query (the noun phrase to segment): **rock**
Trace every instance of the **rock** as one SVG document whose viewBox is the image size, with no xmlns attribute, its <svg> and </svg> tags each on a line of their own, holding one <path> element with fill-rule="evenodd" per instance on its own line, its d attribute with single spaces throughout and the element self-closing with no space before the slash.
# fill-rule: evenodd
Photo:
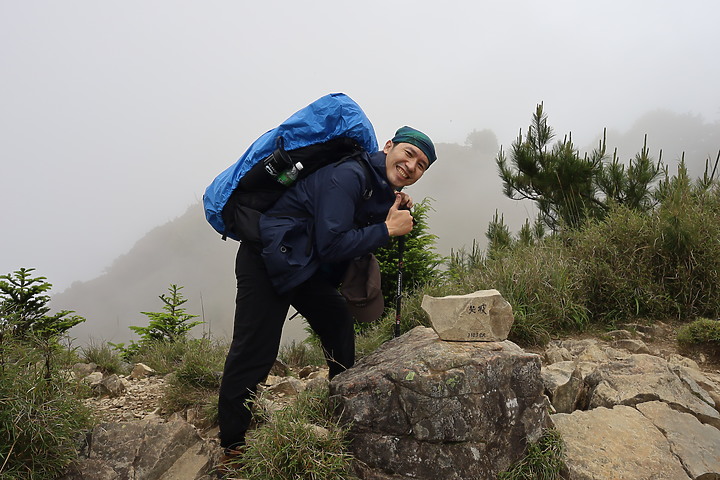
<svg viewBox="0 0 720 480">
<path fill-rule="evenodd" d="M 544 357 L 548 366 L 560 362 L 573 360 L 573 356 L 567 348 L 561 347 L 555 344 L 550 344 L 546 349 L 544 353 Z"/>
<path fill-rule="evenodd" d="M 604 363 L 591 375 L 586 378 L 591 388 L 590 408 L 601 407 L 611 408 L 616 405 L 624 405 L 633 406 L 642 402 L 658 400 L 667 403 L 673 408 L 692 414 L 702 422 L 720 428 L 720 413 L 714 408 L 712 399 L 689 377 L 682 379 L 672 372 L 664 359 L 646 354 L 637 354 L 621 361 Z"/>
<path fill-rule="evenodd" d="M 613 347 L 620 348 L 628 351 L 632 353 L 641 353 L 648 354 L 651 352 L 647 346 L 643 341 L 635 339 L 619 339 L 612 343 Z"/>
<path fill-rule="evenodd" d="M 132 373 L 131 371 L 130 377 L 134 379 L 139 379 L 144 378 L 150 375 L 154 375 L 156 373 L 154 369 L 142 363 L 137 363 L 133 368 Z"/>
<path fill-rule="evenodd" d="M 417 479 L 462 479 L 493 478 L 523 456 L 528 441 L 537 441 L 547 423 L 547 413 L 540 374 L 540 356 L 526 353 L 512 342 L 444 342 L 429 328 L 417 327 L 406 334 L 385 344 L 330 382 L 331 399 L 337 406 L 343 422 L 349 425 L 353 455 L 363 463 L 363 478 L 390 478 L 395 474 Z"/>
<path fill-rule="evenodd" d="M 444 297 L 433 297 L 424 295 L 421 307 L 428 313 L 433 328 L 442 340 L 451 341 L 505 341 L 514 320 L 511 306 L 500 294 L 497 290 L 482 290 L 466 295 L 452 295 Z"/>
<path fill-rule="evenodd" d="M 287 377 L 267 389 L 267 390 L 272 393 L 276 395 L 296 395 L 301 392 L 305 389 L 305 384 L 300 380 L 296 378 L 292 377 Z"/>
<path fill-rule="evenodd" d="M 627 358 L 630 354 L 599 343 L 594 343 L 585 348 L 577 357 L 578 362 L 585 362 L 602 363 Z"/>
<path fill-rule="evenodd" d="M 305 386 L 305 390 L 310 391 L 322 391 L 328 389 L 329 384 L 329 380 L 325 377 L 318 376 L 312 379 L 308 380 Z"/>
<path fill-rule="evenodd" d="M 680 365 L 669 363 L 670 370 L 674 373 L 685 383 L 687 388 L 695 395 L 711 405 L 715 407 L 715 409 L 720 411 L 720 376 L 702 372 L 698 369 L 685 367 Z"/>
<path fill-rule="evenodd" d="M 680 460 L 685 469 L 693 479 L 698 478 L 709 479 L 713 478 L 720 479 L 720 430 L 710 426 L 701 424 L 696 418 L 689 414 L 675 411 L 665 404 L 660 402 L 648 402 L 637 404 L 636 408 L 658 428 L 666 437 L 672 451 Z"/>
<path fill-rule="evenodd" d="M 310 380 L 316 379 L 317 378 L 321 378 L 328 379 L 329 375 L 329 371 L 328 368 L 322 368 L 318 370 L 310 373 L 307 378 Z"/>
<path fill-rule="evenodd" d="M 271 386 L 276 384 L 284 380 L 284 377 L 273 375 L 268 375 L 266 379 L 264 380 L 263 384 L 266 386 Z"/>
<path fill-rule="evenodd" d="M 601 407 L 588 411 L 576 411 L 571 414 L 554 414 L 551 418 L 566 444 L 566 456 L 565 461 L 569 471 L 569 480 L 613 480 L 617 479 L 630 480 L 690 480 L 679 460 L 675 457 L 662 433 L 655 427 L 653 423 L 634 408 L 625 406 L 617 406 L 611 409 Z"/>
<path fill-rule="evenodd" d="M 119 479 L 158 480 L 191 479 L 208 472 L 215 461 L 208 449 L 203 447 L 203 441 L 192 426 L 183 421 L 172 421 L 168 422 L 140 420 L 134 422 L 101 424 L 93 429 L 87 458 L 81 459 L 68 475 L 60 480 L 92 480 Z M 173 471 L 182 471 L 184 475 L 173 475 Z"/>
<path fill-rule="evenodd" d="M 83 382 L 87 383 L 88 384 L 92 387 L 94 387 L 94 385 L 98 384 L 103 381 L 103 376 L 102 372 L 95 371 L 82 378 Z"/>
<path fill-rule="evenodd" d="M 92 385 L 93 388 L 98 396 L 108 396 L 111 398 L 119 397 L 126 390 L 124 383 L 115 373 L 104 378 L 98 383 Z"/>
<path fill-rule="evenodd" d="M 81 379 L 86 377 L 97 370 L 98 366 L 94 363 L 77 363 L 72 366 L 72 372 L 75 378 Z"/>
<path fill-rule="evenodd" d="M 613 340 L 624 340 L 633 338 L 633 334 L 629 331 L 624 329 L 615 330 L 605 333 L 605 335 Z"/>
<path fill-rule="evenodd" d="M 557 413 L 570 413 L 578 408 L 578 404 L 584 401 L 584 397 L 580 395 L 583 390 L 584 382 L 580 367 L 576 367 L 573 371 L 567 382 L 558 386 L 555 390 L 551 401 L 554 408 Z"/>
<path fill-rule="evenodd" d="M 300 379 L 304 379 L 308 377 L 311 374 L 319 369 L 318 367 L 312 366 L 305 366 L 298 371 L 298 376 Z"/>
<path fill-rule="evenodd" d="M 667 359 L 669 366 L 680 366 L 700 371 L 699 365 L 693 360 L 684 356 L 676 354 L 671 354 Z"/>
<path fill-rule="evenodd" d="M 290 371 L 289 367 L 280 359 L 276 359 L 272 368 L 270 374 L 283 377 L 288 375 Z"/>
</svg>

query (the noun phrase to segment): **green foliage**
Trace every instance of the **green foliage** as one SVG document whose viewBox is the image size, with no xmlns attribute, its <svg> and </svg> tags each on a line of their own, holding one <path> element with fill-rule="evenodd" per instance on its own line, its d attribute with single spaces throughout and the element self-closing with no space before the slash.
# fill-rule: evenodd
<svg viewBox="0 0 720 480">
<path fill-rule="evenodd" d="M 562 477 L 561 473 L 565 469 L 564 458 L 565 445 L 558 431 L 553 429 L 549 429 L 544 431 L 542 435 L 537 442 L 528 444 L 526 456 L 515 464 L 509 470 L 498 475 L 498 480 L 560 480 Z"/>
<path fill-rule="evenodd" d="M 91 340 L 88 344 L 80 349 L 83 360 L 89 363 L 95 363 L 104 372 L 111 374 L 121 373 L 126 367 L 116 349 L 112 348 L 108 343 Z"/>
<path fill-rule="evenodd" d="M 188 301 L 182 295 L 180 291 L 183 287 L 179 287 L 172 283 L 168 289 L 169 297 L 164 294 L 159 296 L 160 300 L 164 303 L 163 312 L 140 312 L 150 318 L 150 321 L 147 327 L 130 326 L 130 329 L 137 333 L 141 338 L 141 343 L 144 341 L 167 341 L 172 342 L 185 337 L 188 331 L 195 326 L 204 323 L 201 321 L 189 321 L 198 315 L 187 314 L 185 309 L 181 306 Z"/>
<path fill-rule="evenodd" d="M 658 191 L 659 206 L 650 214 L 643 214 L 633 209 L 621 206 L 613 208 L 603 222 L 592 222 L 583 229 L 567 236 L 570 255 L 577 259 L 588 307 L 598 319 L 611 323 L 617 319 L 638 318 L 694 318 L 698 316 L 714 317 L 720 313 L 720 234 L 720 225 L 717 220 L 720 209 L 720 192 L 716 185 L 708 187 L 690 181 L 682 164 L 677 176 L 663 180 Z"/>
<path fill-rule="evenodd" d="M 324 354 L 320 345 L 319 338 L 315 336 L 312 336 L 306 340 L 301 342 L 292 341 L 288 344 L 282 345 L 279 352 L 278 358 L 291 368 L 301 368 L 309 365 L 322 366 L 326 365 Z"/>
<path fill-rule="evenodd" d="M 184 356 L 190 347 L 190 345 L 194 340 L 182 339 L 176 342 L 154 341 L 148 341 L 139 346 L 132 358 L 132 362 L 140 362 L 152 367 L 160 374 L 164 375 L 175 371 L 181 364 Z"/>
<path fill-rule="evenodd" d="M 259 428 L 251 432 L 246 451 L 238 463 L 237 476 L 251 480 L 347 480 L 354 477 L 352 473 L 352 458 L 347 452 L 346 431 L 329 415 L 332 410 L 328 404 L 327 390 L 321 391 L 303 392 L 297 402 L 293 405 L 273 414 L 272 419 L 268 418 Z"/>
<path fill-rule="evenodd" d="M 501 149 L 496 159 L 506 196 L 515 200 L 526 199 L 536 202 L 543 223 L 556 233 L 563 227 L 578 228 L 588 220 L 605 218 L 611 204 L 619 204 L 643 211 L 649 211 L 653 205 L 652 185 L 663 172 L 661 161 L 654 165 L 646 147 L 625 168 L 614 153 L 612 161 L 606 162 L 606 144 L 604 136 L 597 149 L 581 157 L 568 135 L 549 149 L 554 134 L 552 129 L 547 123 L 547 117 L 543 110 L 543 104 L 538 104 L 525 139 L 521 134 L 513 144 L 510 160 Z"/>
<path fill-rule="evenodd" d="M 0 398 L 2 405 L 0 414 L 0 480 L 40 480 L 57 478 L 77 456 L 86 429 L 91 426 L 91 416 L 80 400 L 80 386 L 54 370 L 48 376 L 43 364 L 43 349 L 32 348 L 32 342 L 14 339 L 4 344 L 4 362 L 0 371 Z"/>
<path fill-rule="evenodd" d="M 49 315 L 50 309 L 49 305 L 50 297 L 47 292 L 52 288 L 52 284 L 46 281 L 46 277 L 32 277 L 33 269 L 22 268 L 12 273 L 0 276 L 0 344 L 4 334 L 11 334 L 18 338 L 33 336 L 45 339 L 49 341 L 55 341 L 73 326 L 86 320 L 82 316 L 72 315 L 73 311 L 65 310 Z"/>
<path fill-rule="evenodd" d="M 702 346 L 713 347 L 718 352 L 720 352 L 720 321 L 706 318 L 698 318 L 698 319 L 680 328 L 677 333 L 677 341 L 682 345 L 687 347 L 696 346 Z"/>
<path fill-rule="evenodd" d="M 404 237 L 403 270 L 403 289 L 408 293 L 418 287 L 438 277 L 439 273 L 438 267 L 442 264 L 443 258 L 433 250 L 437 236 L 429 233 L 427 218 L 431 208 L 431 200 L 426 198 L 421 202 L 414 205 L 412 214 L 415 221 L 415 225 L 410 233 Z M 382 289 L 386 307 L 394 306 L 397 295 L 397 282 L 399 258 L 399 247 L 400 237 L 394 237 L 389 244 L 379 249 L 375 254 L 379 261 L 382 277 Z"/>
<path fill-rule="evenodd" d="M 161 403 L 164 409 L 169 412 L 174 412 L 182 410 L 188 407 L 197 406 L 205 407 L 206 411 L 211 411 L 210 407 L 217 402 L 217 392 L 219 388 L 225 358 L 228 346 L 205 339 L 179 341 L 173 343 L 182 345 L 183 351 L 178 361 L 171 360 L 168 364 L 175 363 L 174 373 L 169 377 Z M 170 353 L 170 358 L 178 358 L 178 350 L 171 350 L 167 348 L 169 342 L 158 342 L 157 345 L 162 351 Z"/>
</svg>

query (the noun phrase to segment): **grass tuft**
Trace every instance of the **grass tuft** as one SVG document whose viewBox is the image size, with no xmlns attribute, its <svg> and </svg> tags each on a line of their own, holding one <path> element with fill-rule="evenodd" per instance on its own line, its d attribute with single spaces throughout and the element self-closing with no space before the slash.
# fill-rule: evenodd
<svg viewBox="0 0 720 480">
<path fill-rule="evenodd" d="M 564 455 L 564 443 L 559 432 L 553 429 L 549 429 L 544 431 L 542 435 L 537 442 L 528 445 L 526 456 L 515 464 L 509 470 L 498 475 L 498 480 L 559 480 L 562 478 L 561 473 L 565 467 L 563 459 Z"/>
<path fill-rule="evenodd" d="M 352 456 L 347 452 L 346 431 L 332 418 L 327 390 L 321 391 L 305 392 L 299 396 L 296 403 L 274 414 L 271 420 L 263 424 L 251 433 L 248 440 L 247 449 L 239 462 L 237 473 L 240 477 L 250 480 L 346 480 L 355 478 L 352 473 Z"/>
</svg>

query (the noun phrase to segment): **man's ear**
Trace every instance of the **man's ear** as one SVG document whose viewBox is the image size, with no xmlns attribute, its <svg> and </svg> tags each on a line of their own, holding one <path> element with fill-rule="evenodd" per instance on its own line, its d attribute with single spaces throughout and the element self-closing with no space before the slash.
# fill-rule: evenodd
<svg viewBox="0 0 720 480">
<path fill-rule="evenodd" d="M 383 149 L 383 152 L 387 154 L 391 149 L 393 147 L 393 143 L 392 140 L 388 140 L 385 145 Z"/>
</svg>

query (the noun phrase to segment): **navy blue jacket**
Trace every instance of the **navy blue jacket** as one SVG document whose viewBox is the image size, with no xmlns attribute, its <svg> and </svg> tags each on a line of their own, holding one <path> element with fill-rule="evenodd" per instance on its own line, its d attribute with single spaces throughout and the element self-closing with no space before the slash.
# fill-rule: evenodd
<svg viewBox="0 0 720 480">
<path fill-rule="evenodd" d="M 270 279 L 278 293 L 285 293 L 308 279 L 323 266 L 342 264 L 353 258 L 373 251 L 388 242 L 389 236 L 384 220 L 395 199 L 393 188 L 387 182 L 385 162 L 386 156 L 382 151 L 369 155 L 363 155 L 360 161 L 367 162 L 369 168 L 365 169 L 357 160 L 350 159 L 323 167 L 295 184 L 260 218 L 260 230 L 263 249 L 262 254 Z M 373 194 L 368 198 L 363 197 L 371 188 Z M 366 177 L 372 185 L 366 186 Z"/>
</svg>

